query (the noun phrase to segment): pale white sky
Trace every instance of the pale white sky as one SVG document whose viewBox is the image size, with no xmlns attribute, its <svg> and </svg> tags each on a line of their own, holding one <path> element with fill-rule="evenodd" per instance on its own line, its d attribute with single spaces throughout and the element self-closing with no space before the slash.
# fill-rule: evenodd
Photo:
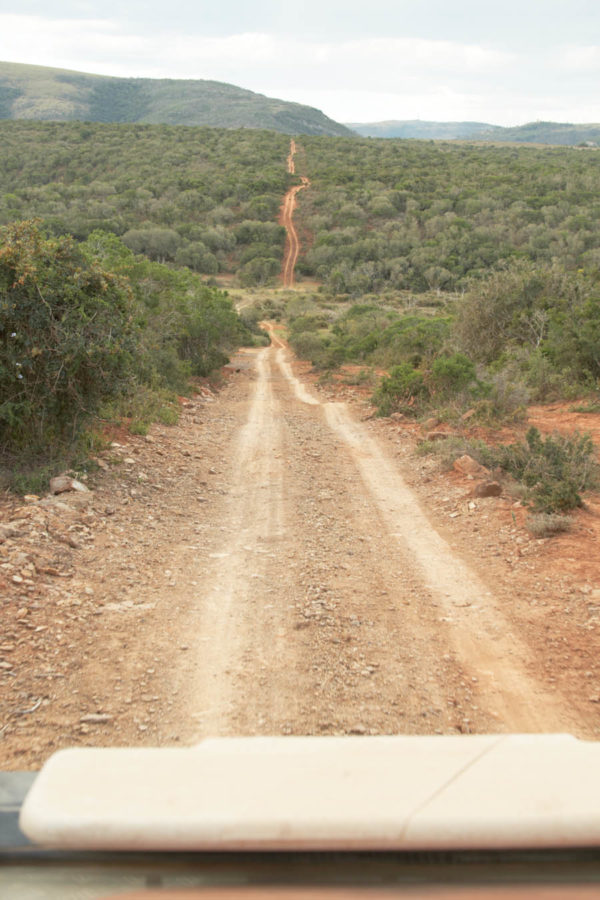
<svg viewBox="0 0 600 900">
<path fill-rule="evenodd" d="M 316 106 L 339 122 L 368 122 L 386 119 L 474 120 L 512 126 L 539 119 L 578 122 L 600 122 L 600 2 L 596 0 L 491 0 L 298 0 L 294 5 L 270 0 L 181 0 L 161 1 L 121 0 L 20 0 L 19 6 L 0 0 L 0 60 L 60 67 L 99 74 L 146 77 L 203 78 L 224 81 L 272 96 Z"/>
</svg>

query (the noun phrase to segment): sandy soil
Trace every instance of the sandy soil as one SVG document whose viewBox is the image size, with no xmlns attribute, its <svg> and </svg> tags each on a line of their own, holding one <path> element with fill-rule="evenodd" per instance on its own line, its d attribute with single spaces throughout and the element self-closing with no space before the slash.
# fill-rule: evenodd
<svg viewBox="0 0 600 900">
<path fill-rule="evenodd" d="M 227 371 L 227 385 L 216 394 L 206 388 L 184 406 L 178 426 L 154 428 L 148 438 L 119 433 L 89 483 L 90 492 L 0 500 L 0 685 L 0 768 L 37 768 L 54 749 L 75 745 L 188 745 L 209 734 L 348 734 L 561 731 L 596 740 L 600 734 L 598 505 L 592 501 L 579 515 L 573 533 L 549 540 L 532 540 L 522 526 L 525 511 L 506 496 L 472 501 L 472 482 L 457 473 L 439 473 L 431 460 L 415 457 L 413 430 L 390 420 L 378 420 L 353 390 L 319 387 L 274 331 L 271 348 L 241 351 Z"/>
</svg>

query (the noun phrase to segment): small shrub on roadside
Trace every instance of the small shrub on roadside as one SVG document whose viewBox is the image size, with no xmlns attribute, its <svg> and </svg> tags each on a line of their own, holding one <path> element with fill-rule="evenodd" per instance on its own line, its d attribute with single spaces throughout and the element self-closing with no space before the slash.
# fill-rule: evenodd
<svg viewBox="0 0 600 900">
<path fill-rule="evenodd" d="M 422 404 L 429 397 L 429 392 L 422 374 L 407 363 L 403 363 L 397 366 L 392 367 L 389 376 L 383 378 L 373 396 L 373 401 L 378 408 L 378 416 L 388 416 L 395 412 L 401 412 L 407 415 L 418 416 L 422 408 Z"/>
<path fill-rule="evenodd" d="M 116 422 L 126 419 L 130 420 L 129 431 L 134 434 L 144 435 L 148 434 L 149 426 L 154 422 L 160 422 L 167 425 L 173 425 L 177 423 L 179 416 L 179 406 L 176 395 L 171 390 L 152 388 L 143 385 L 139 385 L 127 395 L 102 408 L 101 415 L 103 419 Z"/>
<path fill-rule="evenodd" d="M 150 426 L 148 422 L 136 421 L 132 421 L 129 426 L 130 433 L 135 435 L 146 436 L 148 433 Z"/>
<path fill-rule="evenodd" d="M 7 487 L 13 492 L 23 496 L 28 494 L 41 495 L 45 494 L 48 490 L 50 478 L 56 475 L 56 468 L 52 465 L 41 465 L 24 470 L 13 470 L 1 481 L 6 481 Z"/>
<path fill-rule="evenodd" d="M 600 400 L 589 400 L 589 401 L 580 403 L 575 405 L 571 407 L 571 411 L 574 412 L 584 414 L 596 414 L 600 413 Z"/>
<path fill-rule="evenodd" d="M 449 356 L 440 356 L 433 361 L 429 380 L 432 389 L 435 393 L 445 397 L 465 391 L 476 379 L 476 372 L 474 363 L 466 356 L 460 353 L 454 353 Z"/>
<path fill-rule="evenodd" d="M 526 417 L 529 392 L 522 380 L 515 376 L 514 372 L 502 370 L 493 374 L 482 387 L 483 398 L 476 402 L 475 407 L 477 420 L 486 424 L 493 424 L 499 422 L 516 422 L 523 421 Z"/>
<path fill-rule="evenodd" d="M 355 386 L 364 386 L 372 383 L 374 379 L 374 374 L 371 370 L 362 368 L 359 372 L 352 374 L 345 374 L 342 380 L 344 384 Z"/>
<path fill-rule="evenodd" d="M 538 349 L 530 354 L 526 362 L 526 369 L 524 374 L 530 393 L 531 400 L 538 402 L 547 402 L 559 399 L 571 399 L 581 394 L 581 380 L 573 370 L 567 369 L 559 371 L 548 357 Z"/>
<path fill-rule="evenodd" d="M 543 512 L 530 514 L 526 521 L 526 528 L 534 537 L 541 538 L 550 537 L 560 533 L 568 532 L 571 528 L 573 524 L 573 518 L 569 516 Z"/>
<path fill-rule="evenodd" d="M 565 511 L 582 506 L 581 492 L 597 487 L 599 483 L 599 469 L 592 440 L 588 434 L 559 435 L 555 434 L 544 438 L 537 429 L 532 427 L 528 430 L 525 443 L 515 443 L 487 449 L 484 454 L 487 458 L 485 464 L 502 468 L 528 487 L 528 497 L 536 511 L 551 513 Z"/>
</svg>

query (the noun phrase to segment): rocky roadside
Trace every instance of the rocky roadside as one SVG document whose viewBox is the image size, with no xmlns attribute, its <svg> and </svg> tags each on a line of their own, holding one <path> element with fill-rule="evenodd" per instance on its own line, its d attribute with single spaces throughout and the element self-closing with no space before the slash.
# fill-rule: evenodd
<svg viewBox="0 0 600 900">
<path fill-rule="evenodd" d="M 80 489 L 42 496 L 0 496 L 0 769 L 35 767 L 56 748 L 75 744 L 154 743 L 157 739 L 178 741 L 179 729 L 172 699 L 170 703 L 157 686 L 171 649 L 153 615 L 161 589 L 179 576 L 169 569 L 169 556 L 185 529 L 186 510 L 193 504 L 196 516 L 210 506 L 212 460 L 217 458 L 221 426 L 230 424 L 215 416 L 209 434 L 203 426 L 216 395 L 207 387 L 184 404 L 178 426 L 154 426 L 150 436 L 135 436 L 121 429 L 106 451 L 97 456 L 98 469 Z"/>
<path fill-rule="evenodd" d="M 495 481 L 499 474 L 482 471 L 474 461 L 464 460 L 447 469 L 435 456 L 420 456 L 416 450 L 420 441 L 432 438 L 433 421 L 422 426 L 399 418 L 375 418 L 375 410 L 369 406 L 365 393 L 348 386 L 313 386 L 327 398 L 357 405 L 370 430 L 385 444 L 437 530 L 495 593 L 503 597 L 503 610 L 516 633 L 524 636 L 532 652 L 531 674 L 566 696 L 582 725 L 577 736 L 600 740 L 600 511 L 600 495 L 588 495 L 583 508 L 574 512 L 571 531 L 548 538 L 537 538 L 526 529 L 527 509 L 512 494 L 509 483 Z M 595 440 L 600 433 L 600 415 L 575 415 L 560 404 L 531 410 L 530 421 L 546 432 L 590 432 Z M 506 428 L 496 438 L 510 442 L 517 435 Z M 434 427 L 441 440 L 454 429 L 443 425 Z M 308 365 L 300 364 L 304 378 L 310 378 Z M 494 483 L 491 492 L 479 489 Z M 574 731 L 569 722 L 564 729 Z"/>
</svg>

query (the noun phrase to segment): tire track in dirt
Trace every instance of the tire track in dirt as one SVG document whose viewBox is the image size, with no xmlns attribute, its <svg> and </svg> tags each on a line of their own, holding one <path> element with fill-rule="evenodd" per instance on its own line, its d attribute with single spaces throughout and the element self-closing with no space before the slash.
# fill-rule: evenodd
<svg viewBox="0 0 600 900">
<path fill-rule="evenodd" d="M 491 591 L 434 530 L 394 464 L 365 426 L 354 419 L 344 404 L 321 402 L 294 374 L 289 349 L 270 326 L 271 347 L 246 353 L 256 362 L 246 421 L 234 441 L 221 512 L 216 511 L 212 538 L 195 564 L 203 567 L 200 614 L 188 624 L 197 664 L 187 701 L 198 728 L 194 740 L 209 734 L 415 733 L 578 731 L 577 715 L 528 673 L 531 655 L 525 643 L 511 631 Z"/>
<path fill-rule="evenodd" d="M 419 612 L 408 596 L 416 589 L 401 560 L 394 560 L 394 547 L 386 548 L 387 567 L 380 567 L 380 547 L 373 543 L 372 507 L 348 454 L 340 454 L 339 443 L 324 419 L 319 403 L 298 383 L 299 402 L 289 396 L 291 369 L 284 348 L 275 338 L 272 346 L 255 354 L 256 376 L 248 404 L 248 417 L 233 444 L 232 462 L 221 483 L 228 487 L 220 510 L 215 513 L 212 537 L 196 561 L 202 586 L 198 612 L 185 626 L 195 664 L 187 678 L 190 716 L 198 725 L 193 741 L 209 734 L 297 733 L 390 733 L 456 729 L 457 715 L 453 706 L 445 717 L 445 686 L 453 682 L 457 697 L 465 693 L 450 673 L 436 679 L 433 675 L 445 648 L 434 636 L 417 637 Z M 400 595 L 396 583 L 400 577 L 406 597 L 400 608 L 389 605 Z M 411 642 L 403 641 L 403 629 L 412 633 Z M 390 703 L 381 703 L 382 690 Z"/>
<path fill-rule="evenodd" d="M 229 670 L 245 668 L 244 657 L 248 641 L 244 640 L 249 622 L 260 621 L 260 611 L 255 608 L 261 593 L 257 581 L 268 585 L 274 545 L 280 550 L 286 531 L 283 498 L 283 467 L 281 459 L 281 432 L 279 404 L 273 394 L 268 349 L 263 349 L 256 358 L 257 377 L 247 420 L 237 436 L 232 456 L 232 479 L 228 487 L 222 538 L 219 542 L 220 548 L 209 555 L 209 569 L 202 578 L 211 588 L 204 592 L 202 613 L 198 621 L 200 634 L 211 637 L 205 642 L 198 691 L 204 702 L 196 714 L 209 733 L 219 733 L 232 705 L 231 680 L 221 677 L 224 659 Z M 277 651 L 278 637 L 276 632 L 269 637 L 269 649 Z M 258 659 L 265 652 L 255 647 Z"/>
<path fill-rule="evenodd" d="M 310 182 L 307 177 L 301 176 L 301 184 L 293 186 L 285 195 L 281 209 L 280 218 L 280 223 L 285 227 L 287 235 L 281 276 L 284 287 L 289 288 L 294 285 L 294 273 L 300 250 L 300 244 L 297 232 L 293 222 L 293 214 L 297 204 L 297 196 L 298 192 L 310 186 Z M 295 166 L 294 157 L 296 150 L 296 142 L 292 139 L 290 143 L 290 152 L 287 159 L 287 166 L 289 174 L 295 174 Z"/>
<path fill-rule="evenodd" d="M 430 524 L 413 493 L 381 449 L 360 424 L 353 420 L 345 403 L 321 404 L 328 425 L 350 451 L 363 481 L 385 523 L 388 534 L 397 539 L 411 559 L 411 565 L 444 612 L 444 618 L 450 625 L 450 640 L 459 659 L 471 670 L 487 700 L 510 731 L 560 730 L 570 717 L 560 701 L 527 675 L 528 650 L 508 627 L 495 599 L 484 583 L 452 551 L 449 545 Z M 300 402 L 315 405 L 320 403 L 295 376 L 285 357 L 284 344 L 276 337 L 278 365 Z"/>
<path fill-rule="evenodd" d="M 124 434 L 103 454 L 107 468 L 90 479 L 91 493 L 4 506 L 17 534 L 2 543 L 5 627 L 1 677 L 5 690 L 0 729 L 0 754 L 5 768 L 39 767 L 51 751 L 67 746 L 193 744 L 207 734 L 441 734 L 566 730 L 581 738 L 598 738 L 598 669 L 592 586 L 578 597 L 566 572 L 550 587 L 552 548 L 538 547 L 530 562 L 516 533 L 509 541 L 525 555 L 514 567 L 504 528 L 494 531 L 497 508 L 481 506 L 476 522 L 450 518 L 440 484 L 420 508 L 404 479 L 420 484 L 422 463 L 399 449 L 397 430 L 382 422 L 360 421 L 344 404 L 328 403 L 296 373 L 302 368 L 272 327 L 270 348 L 240 350 L 219 393 L 203 392 L 184 403 L 178 426 L 155 426 L 147 437 Z M 48 515 L 76 535 L 79 549 L 56 544 L 45 534 Z M 437 515 L 435 529 L 426 516 Z"/>
</svg>

